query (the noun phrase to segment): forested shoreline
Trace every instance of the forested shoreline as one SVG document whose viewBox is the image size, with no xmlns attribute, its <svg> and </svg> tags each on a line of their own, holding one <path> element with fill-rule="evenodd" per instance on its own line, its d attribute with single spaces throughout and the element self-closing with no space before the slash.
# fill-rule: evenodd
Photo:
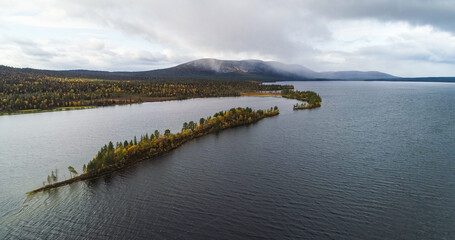
<svg viewBox="0 0 455 240">
<path fill-rule="evenodd" d="M 174 100 L 194 98 L 239 96 L 245 92 L 277 91 L 294 87 L 287 85 L 264 85 L 259 82 L 251 81 L 205 80 L 107 80 L 76 78 L 59 78 L 36 73 L 0 71 L 0 114 L 31 112 L 101 106 L 157 101 Z"/>
<path fill-rule="evenodd" d="M 301 101 L 308 102 L 300 104 L 298 103 L 293 106 L 293 110 L 308 109 L 317 108 L 321 106 L 322 99 L 321 98 L 316 92 L 310 91 L 301 91 L 295 90 L 285 89 L 281 91 L 281 93 L 282 97 L 290 99 L 295 99 Z"/>
<path fill-rule="evenodd" d="M 200 118 L 198 122 L 192 121 L 184 123 L 181 131 L 177 133 L 173 133 L 168 129 L 162 134 L 157 130 L 150 134 L 145 134 L 138 139 L 135 137 L 131 141 L 117 142 L 115 145 L 111 142 L 102 147 L 93 159 L 88 164 L 83 166 L 80 175 L 74 167 L 69 166 L 68 169 L 73 178 L 61 181 L 58 180 L 57 170 L 47 177 L 47 182 L 43 182 L 43 187 L 34 190 L 28 193 L 34 193 L 63 186 L 78 181 L 96 178 L 121 169 L 138 162 L 155 157 L 170 151 L 191 140 L 208 134 L 230 128 L 254 123 L 264 118 L 274 116 L 279 114 L 279 108 L 276 106 L 266 110 L 254 110 L 250 108 L 233 108 L 227 111 L 221 111 L 210 117 L 204 118 Z"/>
</svg>

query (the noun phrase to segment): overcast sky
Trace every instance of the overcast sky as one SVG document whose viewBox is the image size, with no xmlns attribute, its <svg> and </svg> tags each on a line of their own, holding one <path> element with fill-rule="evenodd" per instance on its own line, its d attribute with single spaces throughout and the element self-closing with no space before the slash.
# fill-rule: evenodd
<svg viewBox="0 0 455 240">
<path fill-rule="evenodd" d="M 17 67 L 28 67 L 50 69 L 142 70 L 146 70 L 167 67 L 200 58 L 272 60 L 303 65 L 317 71 L 346 70 L 377 70 L 400 76 L 455 76 L 455 2 L 451 0 L 409 0 L 405 1 L 387 0 L 309 0 L 305 1 L 261 0 L 218 1 L 214 0 L 165 0 L 161 1 L 131 0 L 126 1 L 112 0 L 40 0 L 26 1 L 0 0 L 0 64 Z"/>
</svg>

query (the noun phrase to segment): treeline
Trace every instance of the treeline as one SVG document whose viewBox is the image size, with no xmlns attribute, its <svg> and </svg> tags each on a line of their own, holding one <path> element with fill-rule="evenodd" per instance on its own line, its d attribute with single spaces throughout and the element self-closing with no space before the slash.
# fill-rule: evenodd
<svg viewBox="0 0 455 240">
<path fill-rule="evenodd" d="M 69 172 L 73 176 L 71 179 L 60 182 L 56 182 L 48 178 L 48 185 L 31 192 L 35 192 L 68 184 L 77 181 L 91 178 L 120 169 L 133 163 L 165 153 L 187 142 L 192 139 L 217 131 L 238 126 L 251 124 L 260 120 L 266 117 L 274 116 L 279 114 L 279 109 L 276 107 L 265 110 L 254 110 L 250 108 L 233 108 L 228 111 L 223 111 L 216 113 L 213 117 L 201 118 L 198 122 L 192 121 L 183 123 L 181 131 L 177 133 L 173 133 L 168 129 L 162 134 L 157 130 L 150 134 L 143 135 L 138 140 L 135 136 L 133 140 L 114 143 L 110 142 L 102 147 L 93 159 L 86 165 L 84 164 L 80 175 L 72 166 L 68 167 Z"/>
<path fill-rule="evenodd" d="M 73 78 L 71 79 L 50 77 L 45 75 L 20 72 L 0 72 L 0 113 L 10 113 L 23 110 L 46 110 L 60 108 L 65 108 L 89 106 L 102 106 L 150 101 L 193 98 L 204 97 L 216 97 L 239 96 L 241 92 L 267 91 L 280 90 L 293 87 L 291 86 L 267 85 L 263 85 L 257 82 L 249 81 L 195 80 L 156 80 L 152 81 L 134 80 L 130 81 L 108 80 L 84 79 Z"/>
<path fill-rule="evenodd" d="M 320 96 L 316 93 L 312 91 L 301 91 L 295 90 L 285 89 L 281 91 L 283 97 L 291 99 L 295 99 L 301 101 L 308 102 L 306 103 L 300 104 L 298 103 L 292 107 L 294 110 L 303 109 L 308 109 L 320 107 L 321 105 L 322 100 Z"/>
</svg>

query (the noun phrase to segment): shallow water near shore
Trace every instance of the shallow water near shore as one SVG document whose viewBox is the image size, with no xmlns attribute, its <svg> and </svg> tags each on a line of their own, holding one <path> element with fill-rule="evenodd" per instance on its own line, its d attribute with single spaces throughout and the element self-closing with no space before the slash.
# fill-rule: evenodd
<svg viewBox="0 0 455 240">
<path fill-rule="evenodd" d="M 72 111 L 0 116 L 0 239 L 107 239 L 168 239 L 209 238 L 232 239 L 246 238 L 305 239 L 455 239 L 455 84 L 447 83 L 373 82 L 287 82 L 299 89 L 319 92 L 323 101 L 320 109 L 293 111 L 292 106 L 297 101 L 275 97 L 245 97 L 197 99 L 116 106 Z M 167 127 L 174 132 L 180 130 L 182 122 L 199 119 L 233 107 L 269 108 L 279 106 L 281 114 L 249 126 L 230 129 L 194 140 L 165 155 L 96 180 L 76 183 L 51 191 L 27 197 L 25 193 L 40 186 L 52 169 L 57 169 L 61 178 L 68 177 L 67 167 L 71 165 L 78 170 L 94 156 L 101 146 L 110 141 L 123 141 L 158 129 L 162 134 Z"/>
</svg>

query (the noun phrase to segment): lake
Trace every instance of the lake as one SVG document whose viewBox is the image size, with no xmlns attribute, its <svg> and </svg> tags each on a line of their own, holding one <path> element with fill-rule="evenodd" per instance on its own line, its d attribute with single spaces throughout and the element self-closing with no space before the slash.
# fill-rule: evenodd
<svg viewBox="0 0 455 240">
<path fill-rule="evenodd" d="M 70 111 L 4 116 L 0 116 L 0 239 L 250 239 L 254 238 L 289 239 L 455 239 L 455 84 L 446 83 L 374 82 L 286 82 L 301 90 L 317 91 L 323 100 L 321 109 L 293 111 L 291 106 L 298 101 L 274 97 L 248 97 L 212 98 L 137 104 Z M 173 132 L 180 130 L 183 122 L 194 120 L 234 107 L 270 108 L 276 105 L 280 108 L 280 115 L 262 120 L 249 126 L 230 129 L 196 139 L 165 155 L 95 180 L 81 182 L 27 197 L 26 192 L 41 186 L 53 169 L 57 169 L 61 180 L 69 177 L 68 166 L 74 166 L 78 171 L 109 141 L 124 141 L 158 129 L 162 134 L 167 127 Z"/>
</svg>

